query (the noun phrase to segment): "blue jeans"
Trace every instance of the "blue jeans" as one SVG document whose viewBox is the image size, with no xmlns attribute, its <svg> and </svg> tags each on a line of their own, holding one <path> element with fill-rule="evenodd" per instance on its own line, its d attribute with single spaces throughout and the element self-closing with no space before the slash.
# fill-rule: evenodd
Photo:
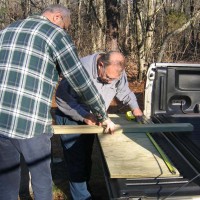
<svg viewBox="0 0 200 200">
<path fill-rule="evenodd" d="M 92 158 L 91 160 L 94 139 L 95 135 L 87 134 L 65 134 L 61 135 L 61 142 L 63 149 L 64 156 L 67 164 L 67 170 L 69 179 L 70 187 L 70 191 L 72 196 L 74 200 L 83 200 L 90 199 L 91 197 L 90 193 L 87 188 L 89 179 L 90 179 L 92 163 Z M 78 122 L 77 122 L 57 111 L 56 114 L 56 123 L 60 125 L 77 125 L 82 124 L 84 123 Z"/>
<path fill-rule="evenodd" d="M 43 134 L 34 138 L 26 139 L 16 139 L 1 137 L 0 135 L 0 197 L 1 200 L 14 200 L 18 199 L 18 196 L 20 184 L 20 154 L 22 154 L 29 169 L 31 176 L 31 182 L 35 200 L 52 200 L 52 180 L 50 164 L 51 158 L 51 143 L 50 139 L 53 134 Z"/>
</svg>

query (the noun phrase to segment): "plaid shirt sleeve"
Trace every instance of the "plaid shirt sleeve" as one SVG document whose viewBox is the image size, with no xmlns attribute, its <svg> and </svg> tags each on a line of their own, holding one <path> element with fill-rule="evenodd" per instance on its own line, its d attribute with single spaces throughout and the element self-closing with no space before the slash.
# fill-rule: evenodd
<svg viewBox="0 0 200 200">
<path fill-rule="evenodd" d="M 72 86 L 91 108 L 94 113 L 102 119 L 106 119 L 107 117 L 105 110 L 104 102 L 94 86 L 85 70 L 83 68 L 76 53 L 76 50 L 68 34 L 64 32 L 61 28 L 53 24 L 42 16 L 35 16 L 24 20 L 15 22 L 0 32 L 0 135 L 4 135 L 5 137 L 20 138 L 30 138 L 43 133 L 51 132 L 51 125 L 52 121 L 50 112 L 52 97 L 58 78 L 57 66 L 59 66 L 63 74 Z"/>
<path fill-rule="evenodd" d="M 59 40 L 53 45 L 56 49 L 58 47 L 60 48 L 53 51 L 58 53 L 55 56 L 55 58 L 58 62 L 61 69 L 63 75 L 69 83 L 74 90 L 79 94 L 80 98 L 83 98 L 86 103 L 90 108 L 93 113 L 98 117 L 100 121 L 105 119 L 107 118 L 105 104 L 104 106 L 104 101 L 100 94 L 98 92 L 87 72 L 78 58 L 76 49 L 70 38 L 70 37 L 67 33 L 66 36 L 59 38 Z"/>
</svg>

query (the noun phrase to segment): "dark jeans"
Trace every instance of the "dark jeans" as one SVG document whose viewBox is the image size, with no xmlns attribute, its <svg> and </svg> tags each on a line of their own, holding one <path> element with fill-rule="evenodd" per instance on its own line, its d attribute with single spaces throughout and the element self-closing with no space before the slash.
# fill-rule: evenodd
<svg viewBox="0 0 200 200">
<path fill-rule="evenodd" d="M 53 134 L 43 134 L 34 138 L 26 139 L 17 139 L 5 138 L 0 136 L 0 200 L 16 200 L 18 197 L 20 182 L 20 155 L 22 154 L 29 169 L 31 176 L 31 182 L 35 200 L 52 200 L 52 179 L 50 166 L 51 156 L 51 143 L 50 139 Z"/>
<path fill-rule="evenodd" d="M 70 186 L 70 190 L 72 197 L 73 200 L 87 200 L 91 199 L 91 195 L 88 189 L 88 182 L 90 178 L 92 164 L 92 160 L 91 158 L 93 146 L 94 138 L 96 136 L 89 134 L 65 134 L 61 135 L 61 142 L 63 149 L 64 156 L 67 164 L 67 171 L 69 179 Z M 75 125 L 82 124 L 84 123 L 78 122 L 77 122 L 68 117 L 64 115 L 57 109 L 56 114 L 56 123 L 59 125 Z"/>
<path fill-rule="evenodd" d="M 64 154 L 67 165 L 69 180 L 73 182 L 80 182 L 89 181 L 91 172 L 92 163 L 92 159 L 91 159 L 93 147 L 94 139 L 95 135 L 91 134 L 64 134 L 66 135 L 61 135 L 61 142 L 63 149 Z M 80 122 L 77 122 L 68 117 L 63 115 L 58 112 L 56 112 L 56 123 L 60 125 L 73 125 L 84 124 Z"/>
</svg>

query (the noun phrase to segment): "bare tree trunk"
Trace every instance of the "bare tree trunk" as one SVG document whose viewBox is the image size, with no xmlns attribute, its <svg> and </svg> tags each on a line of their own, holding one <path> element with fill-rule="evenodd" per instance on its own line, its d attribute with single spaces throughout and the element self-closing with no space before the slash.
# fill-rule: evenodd
<svg viewBox="0 0 200 200">
<path fill-rule="evenodd" d="M 93 51 L 100 51 L 105 49 L 105 23 L 106 25 L 105 18 L 105 9 L 104 0 L 93 0 L 95 1 L 90 1 L 90 4 L 92 15 L 93 16 L 91 20 L 92 24 L 91 31 L 92 43 L 92 47 Z"/>
<path fill-rule="evenodd" d="M 125 45 L 128 46 L 128 42 L 130 37 L 130 29 L 131 15 L 131 2 L 129 1 L 127 1 L 127 11 L 126 20 L 125 35 Z"/>
<path fill-rule="evenodd" d="M 198 11 L 197 11 L 195 15 L 187 22 L 180 28 L 174 31 L 173 31 L 166 36 L 163 43 L 161 47 L 161 49 L 159 53 L 157 58 L 157 62 L 161 62 L 166 48 L 168 44 L 168 41 L 174 36 L 182 32 L 190 26 L 192 22 L 193 22 L 200 18 L 200 10 Z"/>
<path fill-rule="evenodd" d="M 0 30 L 4 28 L 6 23 L 6 16 L 7 14 L 5 10 L 6 10 L 6 0 L 1 0 L 0 3 Z"/>
<path fill-rule="evenodd" d="M 95 34 L 96 36 L 97 34 L 95 30 L 95 27 L 92 23 L 91 27 L 91 31 L 92 41 L 92 50 L 94 53 L 97 49 L 97 46 Z"/>
<path fill-rule="evenodd" d="M 76 43 L 79 48 L 81 40 L 82 26 L 83 26 L 82 19 L 82 13 L 81 15 L 82 11 L 82 8 L 83 0 L 79 0 L 78 11 L 78 20 L 77 25 L 78 23 L 77 28 L 78 28 L 77 33 L 78 31 L 77 35 L 78 35 Z"/>
<path fill-rule="evenodd" d="M 99 23 L 97 34 L 97 48 L 98 50 L 103 49 L 105 49 L 105 41 L 106 37 L 104 36 L 107 36 L 103 33 L 105 33 L 105 24 L 106 26 L 105 17 L 105 7 L 104 0 L 97 0 L 97 4 L 96 2 L 97 8 L 99 8 L 97 14 L 98 12 L 99 19 L 98 17 L 99 22 L 98 25 Z"/>
<path fill-rule="evenodd" d="M 155 0 L 149 0 L 148 3 L 148 9 L 147 20 L 146 31 L 147 29 L 145 44 L 145 61 L 148 62 L 149 62 L 148 58 L 150 58 L 152 54 L 152 47 L 154 39 L 154 35 L 155 25 L 156 17 L 155 12 L 156 8 L 156 4 Z M 141 70 L 144 70 L 145 72 L 146 69 L 146 67 Z"/>
<path fill-rule="evenodd" d="M 119 50 L 118 43 L 119 34 L 118 30 L 119 26 L 120 13 L 119 11 L 120 7 L 120 3 L 116 0 L 105 0 L 106 7 L 107 25 L 107 49 L 112 50 Z"/>
<path fill-rule="evenodd" d="M 142 7 L 145 5 L 142 5 L 140 1 L 136 1 L 133 5 L 134 6 L 135 16 L 136 22 L 135 20 L 136 32 L 136 39 L 138 54 L 139 72 L 139 80 L 142 80 L 143 75 L 143 71 L 145 70 L 146 57 L 145 56 L 145 42 L 146 34 L 144 30 L 145 30 L 143 25 L 145 20 L 145 18 L 142 11 Z"/>
<path fill-rule="evenodd" d="M 67 0 L 56 0 L 57 2 L 55 3 L 63 4 L 61 5 L 68 6 L 70 2 Z"/>
<path fill-rule="evenodd" d="M 193 49 L 195 49 L 195 45 L 196 43 L 195 38 L 196 40 L 195 36 L 194 23 L 193 21 L 191 24 L 191 31 L 192 29 L 191 36 L 191 45 Z M 190 0 L 190 16 L 192 17 L 194 14 L 194 0 Z"/>
</svg>

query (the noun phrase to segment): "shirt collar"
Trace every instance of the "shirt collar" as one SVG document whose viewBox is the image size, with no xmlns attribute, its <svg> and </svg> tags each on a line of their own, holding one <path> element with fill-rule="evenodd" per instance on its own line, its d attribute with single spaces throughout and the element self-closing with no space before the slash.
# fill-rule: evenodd
<svg viewBox="0 0 200 200">
<path fill-rule="evenodd" d="M 93 58 L 92 70 L 92 74 L 94 79 L 98 79 L 98 75 L 97 64 L 97 59 L 100 54 L 105 53 L 103 52 L 99 52 L 101 53 L 96 53 Z"/>
</svg>

